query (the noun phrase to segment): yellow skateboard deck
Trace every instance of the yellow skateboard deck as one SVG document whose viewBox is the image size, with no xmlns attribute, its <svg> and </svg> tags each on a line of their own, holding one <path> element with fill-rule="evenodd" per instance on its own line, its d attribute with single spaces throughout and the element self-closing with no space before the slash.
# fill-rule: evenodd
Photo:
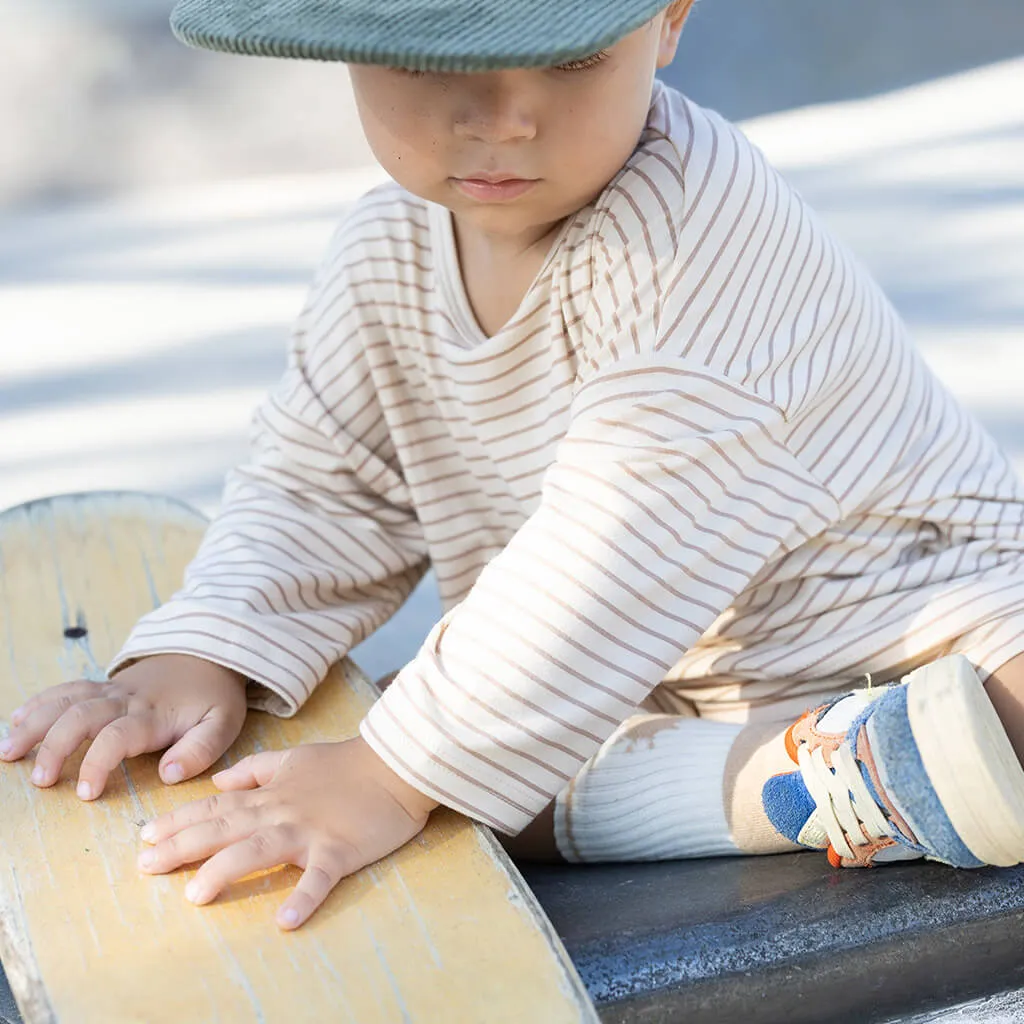
<svg viewBox="0 0 1024 1024">
<path fill-rule="evenodd" d="M 182 894 L 193 869 L 146 877 L 136 869 L 141 824 L 187 802 L 216 792 L 208 776 L 169 788 L 157 778 L 158 754 L 131 759 L 113 774 L 103 798 L 84 804 L 73 793 L 84 744 L 53 789 L 40 791 L 29 780 L 33 757 L 0 766 L 0 956 L 26 1024 L 91 1024 L 207 1022 L 285 1024 L 312 1022 L 464 1024 L 590 1022 L 599 1020 L 566 951 L 521 876 L 489 830 L 444 807 L 434 812 L 423 834 L 392 855 L 344 880 L 307 924 L 292 934 L 279 931 L 273 913 L 300 874 L 289 866 L 238 882 L 211 905 L 194 908 Z M 112 493 L 62 496 L 31 503 L 0 514 L 0 721 L 32 694 L 52 684 L 77 678 L 104 679 L 103 670 L 137 619 L 176 591 L 207 523 L 187 505 L 155 496 Z M 347 660 L 332 671 L 297 717 L 288 721 L 253 712 L 229 756 L 232 762 L 253 751 L 352 737 L 379 691 Z"/>
</svg>

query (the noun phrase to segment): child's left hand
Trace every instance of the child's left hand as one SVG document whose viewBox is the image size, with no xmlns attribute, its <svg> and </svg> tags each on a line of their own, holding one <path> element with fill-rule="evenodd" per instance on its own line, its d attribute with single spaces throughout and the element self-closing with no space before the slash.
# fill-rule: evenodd
<svg viewBox="0 0 1024 1024">
<path fill-rule="evenodd" d="M 341 879 L 396 850 L 421 832 L 437 803 L 413 788 L 390 769 L 361 737 L 338 743 L 323 743 L 251 755 L 212 778 L 222 793 L 192 803 L 152 821 L 143 830 L 143 839 L 155 845 L 140 856 L 139 868 L 154 875 L 169 872 L 182 865 L 210 858 L 186 887 L 186 896 L 195 904 L 209 903 L 230 883 L 256 871 L 288 863 L 305 869 L 295 889 L 277 912 L 278 925 L 294 930 L 307 920 Z"/>
</svg>

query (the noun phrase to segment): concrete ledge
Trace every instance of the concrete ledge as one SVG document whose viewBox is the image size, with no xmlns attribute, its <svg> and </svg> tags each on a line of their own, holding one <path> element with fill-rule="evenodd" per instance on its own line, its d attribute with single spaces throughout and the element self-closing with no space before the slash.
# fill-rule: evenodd
<svg viewBox="0 0 1024 1024">
<path fill-rule="evenodd" d="M 2 966 L 0 964 L 0 1024 L 22 1024 L 13 995 L 7 982 Z"/>
<path fill-rule="evenodd" d="M 1024 985 L 1024 868 L 959 871 L 932 864 L 895 865 L 872 871 L 833 871 L 821 855 L 806 853 L 772 857 L 644 864 L 558 867 L 521 865 L 608 1024 L 686 1020 L 690 1024 L 742 1019 L 746 1024 L 880 1022 L 910 1013 L 921 1013 Z"/>
</svg>

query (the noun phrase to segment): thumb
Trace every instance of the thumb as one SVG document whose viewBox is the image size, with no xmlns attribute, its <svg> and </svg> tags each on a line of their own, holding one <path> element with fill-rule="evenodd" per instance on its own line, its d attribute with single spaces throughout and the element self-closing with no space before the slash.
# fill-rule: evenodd
<svg viewBox="0 0 1024 1024">
<path fill-rule="evenodd" d="M 286 749 L 277 751 L 267 751 L 247 756 L 229 768 L 217 773 L 213 777 L 214 784 L 221 790 L 235 790 L 250 789 L 268 784 L 276 774 L 288 752 Z"/>
<path fill-rule="evenodd" d="M 187 731 L 163 756 L 160 763 L 160 775 L 165 783 L 172 784 L 194 777 L 207 769 L 224 753 L 237 737 L 241 729 L 215 709 L 210 712 L 194 726 Z"/>
</svg>

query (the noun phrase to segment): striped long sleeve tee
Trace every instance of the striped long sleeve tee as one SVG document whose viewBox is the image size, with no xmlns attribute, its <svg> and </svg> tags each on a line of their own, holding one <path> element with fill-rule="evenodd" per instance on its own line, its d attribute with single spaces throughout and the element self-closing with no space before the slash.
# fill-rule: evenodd
<svg viewBox="0 0 1024 1024">
<path fill-rule="evenodd" d="M 251 459 L 229 474 L 222 505 L 177 595 L 140 621 L 109 671 L 156 652 L 187 652 L 248 675 L 251 707 L 294 715 L 333 664 L 398 609 L 429 564 L 435 569 L 445 615 L 361 724 L 361 735 L 398 774 L 429 796 L 509 835 L 523 829 L 663 679 L 766 700 L 773 692 L 905 665 L 985 622 L 1017 623 L 992 634 L 989 669 L 1024 646 L 1024 490 L 993 441 L 931 375 L 878 286 L 736 127 L 658 83 L 639 146 L 598 198 L 565 222 L 515 315 L 495 336 L 484 336 L 463 289 L 449 211 L 388 184 L 368 193 L 345 218 L 329 246 L 291 340 L 287 373 L 254 416 Z"/>
</svg>

